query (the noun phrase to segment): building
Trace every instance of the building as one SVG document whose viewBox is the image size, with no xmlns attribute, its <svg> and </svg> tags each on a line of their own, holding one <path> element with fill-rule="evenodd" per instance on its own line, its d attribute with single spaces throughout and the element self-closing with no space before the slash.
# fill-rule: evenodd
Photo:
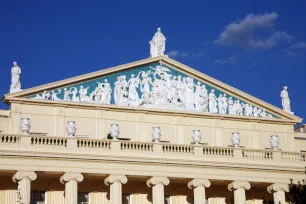
<svg viewBox="0 0 306 204">
<path fill-rule="evenodd" d="M 291 179 L 298 181 L 304 179 L 304 172 L 306 161 L 306 134 L 301 131 L 294 132 L 294 126 L 302 121 L 289 110 L 285 111 L 195 70 L 164 55 L 166 39 L 159 29 L 151 41 L 151 54 L 150 58 L 32 88 L 21 90 L 20 81 L 20 68 L 14 62 L 11 92 L 3 97 L 3 101 L 10 105 L 10 110 L 0 111 L 0 204 L 22 204 L 80 204 L 122 204 L 205 204 L 232 204 L 258 204 L 267 201 L 285 203 L 285 194 Z"/>
</svg>

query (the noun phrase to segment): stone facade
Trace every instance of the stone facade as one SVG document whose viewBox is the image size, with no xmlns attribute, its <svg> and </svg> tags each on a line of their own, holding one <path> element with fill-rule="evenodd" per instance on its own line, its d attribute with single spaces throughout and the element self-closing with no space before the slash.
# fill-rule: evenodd
<svg viewBox="0 0 306 204">
<path fill-rule="evenodd" d="M 95 204 L 170 204 L 204 204 L 207 200 L 211 204 L 251 203 L 257 204 L 262 203 L 263 199 L 285 203 L 285 193 L 291 178 L 296 181 L 304 179 L 304 169 L 306 162 L 306 154 L 302 152 L 306 150 L 306 133 L 294 132 L 294 125 L 299 123 L 302 119 L 192 69 L 164 56 L 159 56 L 66 80 L 5 95 L 3 100 L 10 105 L 10 111 L 0 111 L 0 181 L 0 203 L 7 204 L 23 203 L 70 204 L 86 203 Z M 36 94 L 42 94 L 44 90 L 53 90 L 112 74 L 159 62 L 229 95 L 264 109 L 275 117 L 258 117 L 183 110 L 175 110 L 136 106 L 122 106 L 114 104 L 84 103 L 58 100 L 44 100 L 33 98 Z M 271 135 L 277 135 L 278 147 L 273 149 L 270 143 Z M 158 141 L 154 138 L 156 127 L 158 131 Z M 200 142 L 194 142 L 194 130 L 197 138 Z M 110 136 L 115 134 L 119 137 L 115 140 Z"/>
</svg>

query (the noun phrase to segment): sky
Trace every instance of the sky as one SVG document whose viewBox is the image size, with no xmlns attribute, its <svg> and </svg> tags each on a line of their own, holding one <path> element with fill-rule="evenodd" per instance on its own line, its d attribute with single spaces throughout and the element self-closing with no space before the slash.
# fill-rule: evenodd
<svg viewBox="0 0 306 204">
<path fill-rule="evenodd" d="M 159 26 L 166 37 L 166 53 L 172 58 L 236 88 L 278 107 L 281 107 L 280 93 L 283 86 L 288 85 L 292 111 L 299 117 L 306 118 L 306 82 L 305 78 L 306 58 L 306 1 L 299 0 L 287 1 L 283 0 L 229 1 L 216 0 L 212 1 L 168 1 L 164 0 L 144 1 L 95 0 L 83 1 L 54 0 L 50 1 L 33 0 L 29 1 L 17 0 L 6 1 L 0 0 L 0 95 L 8 94 L 11 77 L 10 71 L 13 61 L 17 61 L 22 70 L 21 82 L 23 89 L 29 88 L 122 64 L 144 59 L 149 56 L 149 42 Z M 8 109 L 8 105 L 1 103 L 0 109 Z"/>
</svg>

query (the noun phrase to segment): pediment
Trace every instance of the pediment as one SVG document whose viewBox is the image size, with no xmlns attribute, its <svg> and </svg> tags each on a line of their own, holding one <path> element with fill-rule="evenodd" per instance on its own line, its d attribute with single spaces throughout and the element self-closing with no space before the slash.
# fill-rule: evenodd
<svg viewBox="0 0 306 204">
<path fill-rule="evenodd" d="M 225 116 L 246 117 L 263 119 L 288 120 L 296 123 L 301 122 L 302 119 L 234 88 L 178 62 L 167 57 L 162 56 L 151 58 L 115 67 L 44 85 L 28 89 L 15 93 L 5 95 L 3 100 L 8 103 L 16 98 L 38 102 L 51 101 L 58 103 L 75 103 L 95 106 L 99 105 L 127 107 L 133 107 L 144 109 L 168 110 L 181 112 L 183 111 L 207 114 L 212 114 Z"/>
</svg>

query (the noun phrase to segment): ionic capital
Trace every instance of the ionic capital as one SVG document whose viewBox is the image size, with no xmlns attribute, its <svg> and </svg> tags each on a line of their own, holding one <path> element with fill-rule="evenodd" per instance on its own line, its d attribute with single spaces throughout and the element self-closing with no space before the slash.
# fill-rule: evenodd
<svg viewBox="0 0 306 204">
<path fill-rule="evenodd" d="M 272 193 L 280 191 L 289 192 L 289 188 L 288 184 L 273 184 L 267 187 L 267 191 L 270 193 Z"/>
<path fill-rule="evenodd" d="M 158 184 L 167 185 L 170 183 L 169 179 L 166 177 L 151 177 L 148 181 L 147 179 L 147 183 L 146 181 L 148 187 L 150 187 L 154 186 Z"/>
<path fill-rule="evenodd" d="M 124 175 L 109 175 L 104 181 L 105 185 L 107 185 L 107 186 L 111 184 L 116 183 L 126 184 L 127 182 L 128 181 L 126 176 Z"/>
<path fill-rule="evenodd" d="M 250 183 L 246 181 L 234 181 L 228 185 L 228 186 L 229 191 L 237 190 L 238 189 L 242 189 L 249 190 L 251 187 Z"/>
<path fill-rule="evenodd" d="M 66 184 L 64 183 L 71 181 L 69 180 L 74 180 L 78 182 L 82 182 L 84 178 L 82 174 L 80 173 L 65 173 L 60 177 L 60 181 L 62 184 Z"/>
<path fill-rule="evenodd" d="M 17 182 L 25 178 L 27 178 L 32 181 L 36 179 L 37 177 L 36 173 L 33 171 L 18 171 L 13 175 L 12 180 L 15 182 Z"/>
<path fill-rule="evenodd" d="M 190 189 L 195 188 L 201 186 L 202 186 L 206 188 L 210 187 L 211 184 L 209 180 L 207 179 L 195 179 L 191 180 L 188 184 L 188 188 Z"/>
</svg>

